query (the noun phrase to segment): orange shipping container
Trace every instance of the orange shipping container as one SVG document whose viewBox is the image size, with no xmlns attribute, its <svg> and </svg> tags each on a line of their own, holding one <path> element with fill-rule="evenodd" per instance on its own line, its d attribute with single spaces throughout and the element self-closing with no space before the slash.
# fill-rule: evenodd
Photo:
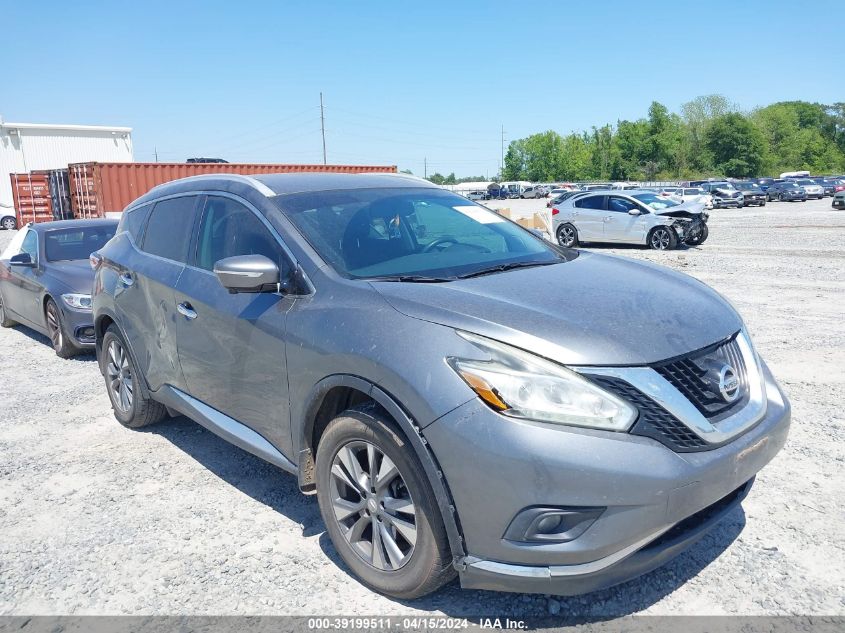
<svg viewBox="0 0 845 633">
<path fill-rule="evenodd" d="M 10 174 L 14 208 L 16 213 L 17 225 L 21 227 L 30 222 L 45 222 L 54 220 L 47 172 L 34 171 L 30 173 L 18 174 Z"/>
<path fill-rule="evenodd" d="M 130 202 L 146 193 L 155 186 L 177 179 L 201 174 L 228 173 L 247 175 L 294 172 L 394 173 L 398 170 L 395 166 L 268 164 L 209 163 L 80 163 L 69 165 L 69 180 L 72 209 L 75 218 L 100 217 L 109 212 L 121 212 Z"/>
</svg>

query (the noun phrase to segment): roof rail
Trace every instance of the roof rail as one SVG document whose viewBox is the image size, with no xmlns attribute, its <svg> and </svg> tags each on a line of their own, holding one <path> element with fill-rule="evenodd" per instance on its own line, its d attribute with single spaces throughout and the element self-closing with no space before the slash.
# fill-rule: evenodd
<svg viewBox="0 0 845 633">
<path fill-rule="evenodd" d="M 223 173 L 217 174 L 201 174 L 182 178 L 157 185 L 149 190 L 152 192 L 160 188 L 175 182 L 181 182 L 208 179 L 218 179 L 241 182 L 250 186 L 258 191 L 266 197 L 272 197 L 277 194 L 263 183 L 252 177 L 239 174 Z"/>
</svg>

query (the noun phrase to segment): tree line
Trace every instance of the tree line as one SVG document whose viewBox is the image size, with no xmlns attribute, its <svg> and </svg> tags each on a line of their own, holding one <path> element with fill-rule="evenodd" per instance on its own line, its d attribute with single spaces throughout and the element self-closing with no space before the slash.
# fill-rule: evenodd
<svg viewBox="0 0 845 633">
<path fill-rule="evenodd" d="M 745 113 L 721 95 L 705 95 L 683 104 L 680 113 L 670 113 L 664 105 L 653 101 L 646 117 L 634 121 L 622 120 L 583 132 L 563 136 L 551 130 L 510 142 L 504 161 L 502 180 L 526 180 L 536 182 L 572 181 L 673 180 L 714 176 L 741 177 L 776 175 L 784 171 L 807 170 L 815 174 L 845 173 L 845 102 L 829 105 L 800 101 L 780 102 Z"/>
</svg>

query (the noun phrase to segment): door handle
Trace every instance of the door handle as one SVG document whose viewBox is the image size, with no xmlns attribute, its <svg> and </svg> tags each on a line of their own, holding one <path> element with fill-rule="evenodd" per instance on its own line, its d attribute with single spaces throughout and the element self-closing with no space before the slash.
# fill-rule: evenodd
<svg viewBox="0 0 845 633">
<path fill-rule="evenodd" d="M 184 302 L 177 305 L 177 311 L 187 319 L 192 320 L 197 318 L 197 313 L 192 307 L 189 303 Z"/>
<path fill-rule="evenodd" d="M 135 282 L 133 275 L 129 272 L 124 272 L 119 275 L 119 279 L 122 284 L 127 287 L 132 286 Z"/>
</svg>

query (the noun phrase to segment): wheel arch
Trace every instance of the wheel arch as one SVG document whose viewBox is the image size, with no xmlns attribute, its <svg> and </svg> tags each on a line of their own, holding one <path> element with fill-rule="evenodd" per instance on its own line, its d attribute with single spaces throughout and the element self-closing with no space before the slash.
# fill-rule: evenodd
<svg viewBox="0 0 845 633">
<path fill-rule="evenodd" d="M 462 534 L 456 509 L 448 485 L 436 459 L 417 425 L 397 400 L 373 383 L 358 376 L 342 374 L 326 377 L 314 386 L 308 398 L 298 437 L 298 477 L 300 490 L 308 495 L 316 491 L 314 455 L 321 436 L 331 419 L 350 406 L 369 401 L 376 402 L 395 423 L 398 431 L 405 437 L 422 464 L 425 475 L 434 493 L 447 533 L 453 560 L 457 561 L 465 556 Z"/>
</svg>

